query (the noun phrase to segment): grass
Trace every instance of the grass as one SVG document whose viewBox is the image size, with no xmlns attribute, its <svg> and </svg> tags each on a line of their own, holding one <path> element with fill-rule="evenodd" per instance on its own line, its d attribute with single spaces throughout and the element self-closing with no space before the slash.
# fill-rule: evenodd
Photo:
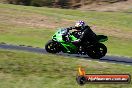
<svg viewBox="0 0 132 88">
<path fill-rule="evenodd" d="M 107 73 L 105 74 L 114 73 L 124 73 L 122 74 L 128 73 L 132 75 L 132 68 L 131 66 L 115 64 L 107 63 L 99 63 L 95 61 L 91 61 L 85 60 L 80 58 L 80 59 L 68 57 L 64 57 L 55 55 L 34 54 L 34 53 L 21 52 L 5 50 L 0 50 L 0 87 L 3 88 L 47 88 L 56 88 L 54 87 L 61 88 L 80 88 L 80 87 L 76 82 L 75 80 L 77 72 L 77 69 L 79 65 L 82 65 L 88 73 Z M 131 88 L 132 86 L 131 84 L 95 84 L 97 85 L 90 84 L 86 84 L 88 85 L 84 85 L 83 88 L 107 88 Z"/>
<path fill-rule="evenodd" d="M 132 51 L 131 53 L 132 47 L 131 43 L 132 45 L 132 41 L 128 39 L 122 39 L 114 37 L 109 37 L 109 38 L 108 42 L 104 43 L 106 44 L 107 47 L 108 45 L 108 53 L 113 55 L 117 55 L 124 56 L 122 55 L 127 56 L 132 56 Z"/>
<path fill-rule="evenodd" d="M 48 40 L 48 38 L 49 40 L 51 36 L 48 35 L 52 35 L 54 31 L 51 31 L 51 29 L 46 29 L 36 28 L 38 29 L 26 27 L 25 29 L 24 27 L 22 28 L 19 27 L 13 28 L 14 27 L 10 28 L 8 31 L 7 29 L 8 33 L 7 33 L 5 29 L 5 31 L 0 33 L 1 34 L 0 37 L 0 41 L 6 42 L 6 43 L 19 45 L 22 44 L 36 46 L 40 47 L 44 47 L 44 45 Z"/>
<path fill-rule="evenodd" d="M 21 6 L 22 7 L 13 5 L 12 6 L 8 5 L 1 5 L 0 7 L 2 8 L 15 9 L 17 11 L 23 11 L 27 12 L 40 14 L 48 16 L 51 16 L 59 19 L 63 19 L 66 18 L 64 19 L 74 20 L 78 20 L 82 19 L 87 21 L 90 24 L 95 24 L 99 26 L 103 26 L 106 27 L 106 26 L 110 28 L 114 28 L 125 29 L 126 32 L 126 29 L 130 31 L 132 26 L 131 20 L 132 18 L 131 14 L 119 12 L 103 12 L 89 11 L 85 12 L 87 11 L 72 10 L 62 9 L 47 8 L 41 7 L 38 8 L 34 7 L 29 6 L 31 7 Z M 20 8 L 17 8 L 18 7 Z"/>
<path fill-rule="evenodd" d="M 0 4 L 0 12 L 1 10 L 0 17 L 0 42 L 10 43 L 11 44 L 24 45 L 28 45 L 32 46 L 41 47 L 43 48 L 45 43 L 49 40 L 51 39 L 51 37 L 57 29 L 55 28 L 65 26 L 63 27 L 70 26 L 66 24 L 69 23 L 70 25 L 74 25 L 73 23 L 74 21 L 82 19 L 89 23 L 89 25 L 96 25 L 99 29 L 103 28 L 105 29 L 107 33 L 105 33 L 101 30 L 98 30 L 101 32 L 98 32 L 106 35 L 108 34 L 109 39 L 108 42 L 104 43 L 107 45 L 108 49 L 108 54 L 127 56 L 128 56 L 132 57 L 132 53 L 131 52 L 132 48 L 131 43 L 132 45 L 132 40 L 131 36 L 132 32 L 131 30 L 132 26 L 131 20 L 132 18 L 131 14 L 119 12 L 102 12 L 88 11 L 88 12 L 76 10 L 59 9 L 42 7 L 36 7 L 28 6 L 30 7 L 24 6 L 14 5 L 4 4 Z M 109 32 L 117 31 L 115 30 L 118 30 L 115 35 L 110 35 L 113 33 L 109 34 Z M 123 34 L 122 38 L 119 33 L 118 35 L 118 31 Z M 129 33 L 130 37 L 125 38 Z M 41 20 L 45 20 L 41 22 L 40 22 Z M 40 23 L 42 26 L 39 26 Z M 48 26 L 48 27 L 45 26 L 49 25 Z M 38 26 L 35 25 L 37 24 Z M 65 21 L 66 19 L 66 23 Z"/>
<path fill-rule="evenodd" d="M 129 9 L 124 11 L 126 12 L 130 12 L 131 13 L 132 12 L 132 8 Z"/>
<path fill-rule="evenodd" d="M 132 16 L 130 14 L 117 12 L 114 13 L 110 12 L 97 12 L 91 11 L 87 12 L 75 10 L 56 9 L 43 7 L 43 8 L 20 6 L 16 5 L 0 4 L 0 42 L 3 42 L 11 44 L 22 45 L 28 45 L 43 48 L 45 43 L 49 40 L 56 30 L 55 29 L 62 26 L 67 26 L 77 20 L 83 19 L 91 25 L 96 25 L 100 28 L 105 28 L 108 32 L 112 32 L 106 29 L 112 29 L 112 30 L 117 28 L 119 31 L 127 36 L 127 33 L 131 33 L 131 26 L 132 28 L 131 20 Z M 65 57 L 49 54 L 39 54 L 23 52 L 4 50 L 0 49 L 0 88 L 56 88 L 81 88 L 75 81 L 78 66 L 81 65 L 86 69 L 87 73 L 107 73 L 105 74 L 113 73 L 117 74 L 118 73 L 123 73 L 123 74 L 127 73 L 132 75 L 132 67 L 127 65 L 114 64 L 110 63 L 100 63 L 96 61 L 91 61 L 85 60 L 81 58 L 80 59 L 69 57 Z M 118 33 L 118 36 L 113 35 L 109 35 L 109 41 L 105 43 L 108 48 L 108 54 L 117 55 L 132 56 L 131 49 L 132 51 L 132 38 L 121 37 Z M 131 88 L 132 84 L 100 84 L 92 85 L 94 84 L 83 85 L 83 88 Z M 102 34 L 106 34 L 101 31 Z"/>
</svg>

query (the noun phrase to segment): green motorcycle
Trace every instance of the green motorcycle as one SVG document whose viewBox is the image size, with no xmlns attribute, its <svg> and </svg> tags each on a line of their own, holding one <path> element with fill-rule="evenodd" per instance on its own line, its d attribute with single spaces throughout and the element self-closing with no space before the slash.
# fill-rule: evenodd
<svg viewBox="0 0 132 88">
<path fill-rule="evenodd" d="M 84 42 L 86 43 L 78 44 L 74 44 L 72 41 L 74 41 L 78 39 L 81 34 L 80 32 L 76 31 L 75 31 L 71 33 L 70 34 L 69 30 L 62 28 L 61 28 L 52 36 L 52 40 L 49 40 L 45 46 L 45 50 L 50 53 L 55 53 L 53 54 L 61 52 L 65 53 L 74 54 L 76 54 L 87 55 L 92 58 L 95 59 L 99 59 L 106 55 L 107 51 L 107 47 L 104 44 L 100 43 L 108 40 L 108 37 L 103 35 L 97 35 L 98 41 L 98 43 L 96 44 L 92 44 L 88 41 Z M 68 41 L 67 40 L 67 39 L 70 40 L 70 42 Z"/>
</svg>

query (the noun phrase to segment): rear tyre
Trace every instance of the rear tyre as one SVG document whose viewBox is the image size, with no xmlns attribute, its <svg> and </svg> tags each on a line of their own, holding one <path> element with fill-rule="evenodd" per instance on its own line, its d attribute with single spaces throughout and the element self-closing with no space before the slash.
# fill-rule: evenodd
<svg viewBox="0 0 132 88">
<path fill-rule="evenodd" d="M 60 52 L 61 48 L 60 50 L 60 44 L 57 42 L 50 40 L 46 43 L 45 48 L 45 50 L 50 53 L 54 53 L 53 54 Z"/>
<path fill-rule="evenodd" d="M 93 46 L 88 48 L 87 52 L 88 56 L 94 59 L 99 59 L 106 55 L 107 51 L 107 48 L 104 44 L 100 43 L 95 44 L 97 45 L 93 45 Z"/>
</svg>

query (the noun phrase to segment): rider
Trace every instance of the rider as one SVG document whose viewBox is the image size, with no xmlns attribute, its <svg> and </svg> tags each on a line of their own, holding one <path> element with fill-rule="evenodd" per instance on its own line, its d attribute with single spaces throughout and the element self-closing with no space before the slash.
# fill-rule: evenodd
<svg viewBox="0 0 132 88">
<path fill-rule="evenodd" d="M 88 25 L 86 25 L 84 21 L 77 21 L 74 27 L 72 27 L 66 28 L 70 30 L 74 29 L 81 32 L 81 34 L 79 38 L 76 40 L 72 42 L 78 43 L 81 42 L 79 43 L 84 43 L 85 41 L 89 41 L 91 43 L 95 43 L 93 44 L 97 43 L 97 36 L 91 29 Z"/>
</svg>

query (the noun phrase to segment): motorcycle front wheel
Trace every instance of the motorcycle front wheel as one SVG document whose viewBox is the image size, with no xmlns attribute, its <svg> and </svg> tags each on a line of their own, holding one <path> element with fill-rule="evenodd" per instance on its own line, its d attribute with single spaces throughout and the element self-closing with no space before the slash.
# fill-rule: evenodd
<svg viewBox="0 0 132 88">
<path fill-rule="evenodd" d="M 53 54 L 60 52 L 60 47 L 57 41 L 56 43 L 55 41 L 50 40 L 46 43 L 45 48 L 45 50 L 50 53 L 55 53 Z"/>
</svg>

